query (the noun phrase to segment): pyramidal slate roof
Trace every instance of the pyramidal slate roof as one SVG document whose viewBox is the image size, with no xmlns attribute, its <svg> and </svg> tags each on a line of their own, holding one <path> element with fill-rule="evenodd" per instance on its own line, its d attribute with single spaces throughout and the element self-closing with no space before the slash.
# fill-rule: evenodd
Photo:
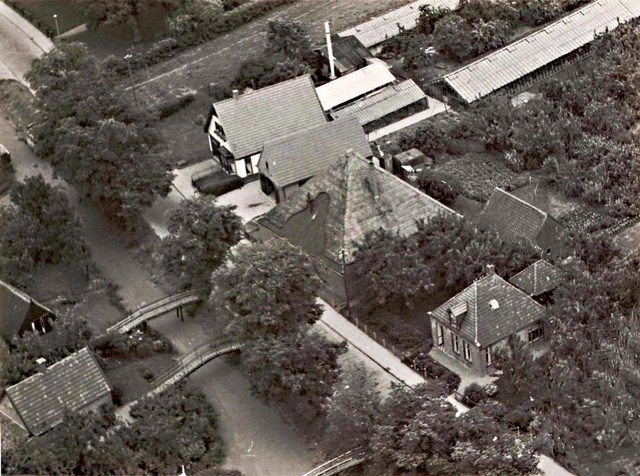
<svg viewBox="0 0 640 476">
<path fill-rule="evenodd" d="M 6 389 L 7 393 L 12 404 L 20 416 L 30 433 L 37 435 L 44 433 L 61 422 L 64 416 L 65 410 L 78 411 L 102 398 L 110 393 L 110 387 L 103 372 L 88 348 L 83 348 L 66 358 L 48 367 L 44 373 L 38 373 Z"/>
<path fill-rule="evenodd" d="M 313 176 L 334 163 L 349 150 L 368 158 L 372 153 L 369 143 L 362 127 L 356 117 L 349 117 L 344 119 L 325 123 L 269 142 L 265 144 L 258 166 L 261 172 L 268 177 L 278 186 L 285 186 Z"/>
<path fill-rule="evenodd" d="M 34 320 L 46 315 L 53 315 L 52 311 L 32 299 L 29 295 L 9 284 L 0 280 L 0 336 L 8 342 L 19 333 L 26 320 Z"/>
<path fill-rule="evenodd" d="M 323 256 L 337 263 L 353 263 L 356 249 L 368 233 L 381 229 L 407 236 L 417 232 L 417 221 L 430 219 L 442 214 L 459 214 L 395 176 L 364 159 L 355 155 L 350 155 L 341 158 L 332 166 L 311 179 L 293 194 L 260 219 L 259 223 L 315 256 Z"/>
<path fill-rule="evenodd" d="M 299 77 L 257 90 L 246 92 L 236 97 L 217 102 L 213 106 L 224 130 L 231 151 L 237 159 L 261 152 L 264 142 L 314 126 L 325 123 L 326 119 L 310 76 L 304 75 Z"/>
<path fill-rule="evenodd" d="M 497 233 L 506 241 L 514 241 L 520 239 L 524 239 L 538 246 L 540 235 L 545 227 L 557 227 L 557 222 L 545 212 L 517 197 L 497 187 L 486 204 L 479 218 L 478 225 L 482 228 L 487 228 Z"/>
<path fill-rule="evenodd" d="M 469 342 L 482 347 L 494 344 L 545 317 L 545 308 L 522 291 L 509 283 L 495 273 L 490 274 L 478 280 L 433 311 L 432 317 L 441 322 L 450 325 L 450 310 L 457 314 L 462 311 L 459 331 L 456 329 L 457 334 Z"/>
<path fill-rule="evenodd" d="M 531 296 L 536 296 L 552 290 L 559 286 L 563 280 L 563 272 L 545 260 L 540 259 L 511 278 L 509 282 Z"/>
</svg>

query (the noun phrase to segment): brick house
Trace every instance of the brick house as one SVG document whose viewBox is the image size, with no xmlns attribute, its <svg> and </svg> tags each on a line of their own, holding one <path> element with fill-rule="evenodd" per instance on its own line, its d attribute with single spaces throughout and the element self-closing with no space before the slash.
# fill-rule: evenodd
<svg viewBox="0 0 640 476">
<path fill-rule="evenodd" d="M 468 367 L 476 374 L 485 375 L 490 373 L 494 362 L 494 352 L 506 343 L 509 336 L 516 335 L 530 344 L 533 350 L 541 351 L 545 333 L 546 309 L 525 293 L 500 277 L 490 268 L 487 275 L 478 280 L 430 313 L 433 344 L 435 348 Z"/>
</svg>

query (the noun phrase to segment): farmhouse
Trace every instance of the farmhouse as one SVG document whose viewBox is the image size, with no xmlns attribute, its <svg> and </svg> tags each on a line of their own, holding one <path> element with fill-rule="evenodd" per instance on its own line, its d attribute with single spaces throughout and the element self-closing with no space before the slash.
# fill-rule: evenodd
<svg viewBox="0 0 640 476">
<path fill-rule="evenodd" d="M 102 405 L 111 401 L 111 389 L 101 369 L 88 348 L 84 348 L 45 369 L 43 364 L 40 372 L 6 389 L 6 393 L 11 405 L 30 434 L 37 435 L 44 433 L 60 423 L 67 411 L 82 412 L 96 409 Z"/>
<path fill-rule="evenodd" d="M 555 253 L 561 248 L 559 237 L 561 225 L 552 217 L 545 212 L 517 197 L 501 189 L 496 187 L 492 195 L 486 204 L 478 220 L 478 226 L 498 233 L 504 240 L 509 241 L 525 240 L 545 252 Z"/>
<path fill-rule="evenodd" d="M 491 266 L 487 274 L 430 313 L 432 335 L 435 348 L 468 367 L 478 374 L 489 374 L 494 363 L 494 351 L 504 345 L 509 336 L 515 335 L 532 345 L 532 349 L 539 350 L 545 334 L 544 325 L 546 314 L 545 308 L 522 291 L 503 279 L 494 272 Z"/>
<path fill-rule="evenodd" d="M 237 175 L 242 178 L 253 176 L 257 178 L 259 158 L 265 142 L 328 122 L 327 121 L 309 74 L 299 77 L 257 90 L 234 95 L 232 98 L 214 103 L 207 128 L 210 149 L 213 156 L 228 173 Z"/>
<path fill-rule="evenodd" d="M 260 173 L 261 188 L 266 195 L 274 194 L 277 203 L 284 200 L 314 175 L 332 165 L 349 150 L 366 158 L 372 157 L 372 152 L 362 127 L 355 116 L 330 122 L 266 143 L 262 152 L 258 166 Z"/>
<path fill-rule="evenodd" d="M 0 337 L 7 342 L 17 336 L 21 336 L 24 332 L 29 331 L 41 333 L 48 332 L 51 328 L 51 323 L 55 318 L 55 314 L 49 309 L 35 300 L 25 293 L 3 281 L 0 281 Z"/>
<path fill-rule="evenodd" d="M 321 296 L 332 305 L 340 307 L 347 304 L 347 286 L 357 280 L 360 273 L 357 264 L 356 250 L 367 234 L 382 229 L 405 236 L 416 233 L 418 220 L 427 220 L 437 216 L 457 213 L 390 173 L 376 166 L 370 161 L 353 154 L 341 158 L 331 167 L 316 175 L 257 222 L 259 226 L 255 236 L 260 239 L 281 238 L 302 249 L 315 260 L 325 285 Z"/>
<path fill-rule="evenodd" d="M 431 94 L 442 97 L 448 102 L 455 102 L 468 105 L 493 93 L 505 90 L 512 93 L 530 86 L 538 79 L 557 72 L 567 64 L 581 56 L 588 45 L 594 40 L 595 36 L 614 29 L 620 24 L 640 16 L 640 3 L 636 1 L 622 0 L 607 0 L 593 2 L 528 35 L 441 78 L 436 87 L 429 90 Z"/>
</svg>

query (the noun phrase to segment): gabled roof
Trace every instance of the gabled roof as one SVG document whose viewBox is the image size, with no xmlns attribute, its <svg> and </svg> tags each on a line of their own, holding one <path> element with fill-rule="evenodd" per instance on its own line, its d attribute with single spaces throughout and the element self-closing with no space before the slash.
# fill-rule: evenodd
<svg viewBox="0 0 640 476">
<path fill-rule="evenodd" d="M 390 85 L 379 91 L 374 93 L 367 97 L 330 114 L 335 119 L 355 115 L 359 119 L 361 124 L 365 125 L 426 98 L 426 95 L 413 80 L 407 80 L 398 84 Z"/>
<path fill-rule="evenodd" d="M 396 81 L 394 75 L 389 71 L 388 67 L 380 62 L 374 62 L 374 63 L 318 87 L 316 91 L 321 104 L 324 110 L 328 111 L 350 101 Z"/>
<path fill-rule="evenodd" d="M 510 284 L 495 273 L 490 274 L 478 280 L 439 307 L 432 313 L 432 317 L 441 322 L 451 326 L 458 335 L 469 342 L 482 347 L 494 344 L 545 317 L 545 309 L 522 291 Z M 466 304 L 466 313 L 462 316 L 456 316 L 460 327 L 456 329 L 455 320 L 450 322 L 450 310 L 459 313 Z"/>
<path fill-rule="evenodd" d="M 368 48 L 369 48 L 399 34 L 399 26 L 408 30 L 416 27 L 418 17 L 420 13 L 419 9 L 421 5 L 431 5 L 435 7 L 442 7 L 451 9 L 455 9 L 458 4 L 458 0 L 420 0 L 404 6 L 380 16 L 367 21 L 354 27 L 339 33 L 340 36 L 354 35 Z"/>
<path fill-rule="evenodd" d="M 543 211 L 515 196 L 501 189 L 496 187 L 492 195 L 486 204 L 479 218 L 478 225 L 482 228 L 487 228 L 497 233 L 506 241 L 514 241 L 520 239 L 526 240 L 537 246 L 542 229 L 555 220 Z"/>
<path fill-rule="evenodd" d="M 5 282 L 0 280 L 0 335 L 5 341 L 9 341 L 18 334 L 26 321 L 33 321 L 45 315 L 53 315 L 52 311 L 32 299 L 29 295 Z"/>
<path fill-rule="evenodd" d="M 78 411 L 102 398 L 110 393 L 110 387 L 101 369 L 88 348 L 83 348 L 70 356 L 48 367 L 45 372 L 36 374 L 6 389 L 7 393 L 12 404 L 20 416 L 30 433 L 37 435 L 44 433 L 61 422 L 64 416 L 65 410 Z"/>
<path fill-rule="evenodd" d="M 309 74 L 299 77 L 257 90 L 246 92 L 236 97 L 217 102 L 213 106 L 223 128 L 232 153 L 238 158 L 258 153 L 262 150 L 264 142 L 327 122 Z"/>
<path fill-rule="evenodd" d="M 529 295 L 534 297 L 552 290 L 559 286 L 563 282 L 563 272 L 545 260 L 541 259 L 518 273 L 508 281 Z"/>
<path fill-rule="evenodd" d="M 636 0 L 599 0 L 591 3 L 530 34 L 443 77 L 444 81 L 467 103 L 477 100 L 519 79 L 593 41 L 596 35 L 616 28 L 619 24 L 640 16 L 640 3 Z"/>
<path fill-rule="evenodd" d="M 356 249 L 368 233 L 381 229 L 407 236 L 417 232 L 417 221 L 430 219 L 442 214 L 458 214 L 436 200 L 386 171 L 357 156 L 340 158 L 334 165 L 313 177 L 292 195 L 260 219 L 259 223 L 313 255 L 326 257 L 336 263 L 353 263 Z"/>
<path fill-rule="evenodd" d="M 352 117 L 330 122 L 266 143 L 258 165 L 261 173 L 269 177 L 277 186 L 285 186 L 311 177 L 334 163 L 349 150 L 365 157 L 371 156 L 372 152 L 364 131 L 357 118 Z"/>
</svg>

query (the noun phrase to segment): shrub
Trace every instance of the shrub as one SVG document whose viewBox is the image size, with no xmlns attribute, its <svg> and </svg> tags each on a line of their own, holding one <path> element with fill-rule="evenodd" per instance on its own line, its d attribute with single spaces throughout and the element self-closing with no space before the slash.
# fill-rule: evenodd
<svg viewBox="0 0 640 476">
<path fill-rule="evenodd" d="M 420 190 L 444 204 L 450 206 L 463 191 L 463 189 L 459 182 L 451 175 L 435 171 L 429 169 L 425 169 L 418 174 L 417 181 L 417 185 Z"/>
<path fill-rule="evenodd" d="M 488 396 L 484 388 L 480 385 L 476 383 L 473 383 L 466 387 L 463 393 L 463 397 L 464 403 L 471 407 L 475 407 L 475 406 L 488 398 Z"/>
<path fill-rule="evenodd" d="M 521 431 L 528 431 L 529 426 L 533 419 L 533 415 L 529 412 L 527 412 L 520 410 L 515 410 L 505 415 L 503 420 L 505 424 L 512 428 L 517 429 Z"/>
<path fill-rule="evenodd" d="M 194 184 L 197 190 L 204 194 L 208 194 L 216 196 L 219 196 L 242 187 L 244 184 L 243 180 L 237 176 L 233 175 L 229 175 L 221 171 L 220 173 L 197 180 Z"/>
<path fill-rule="evenodd" d="M 123 391 L 120 387 L 116 386 L 113 386 L 111 390 L 111 395 L 113 403 L 116 406 L 120 406 L 124 403 L 123 398 Z"/>
<path fill-rule="evenodd" d="M 174 114 L 184 108 L 188 105 L 193 102 L 195 98 L 195 94 L 190 92 L 191 93 L 184 94 L 163 102 L 159 107 L 157 113 L 159 119 L 164 119 Z"/>
<path fill-rule="evenodd" d="M 153 379 L 155 375 L 153 371 L 148 367 L 146 367 L 142 369 L 142 374 L 144 379 L 148 381 L 152 380 Z"/>
</svg>

